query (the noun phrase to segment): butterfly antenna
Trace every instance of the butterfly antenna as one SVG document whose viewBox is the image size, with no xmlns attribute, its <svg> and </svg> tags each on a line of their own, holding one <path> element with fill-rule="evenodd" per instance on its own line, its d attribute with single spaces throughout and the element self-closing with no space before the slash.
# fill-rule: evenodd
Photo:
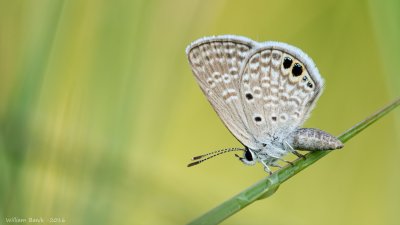
<svg viewBox="0 0 400 225">
<path fill-rule="evenodd" d="M 229 152 L 234 151 L 245 151 L 245 149 L 241 148 L 229 148 L 227 149 L 223 149 L 212 152 L 205 154 L 193 157 L 192 160 L 193 161 L 195 161 L 189 164 L 188 163 L 188 167 L 190 167 L 201 163 L 216 156 Z M 199 160 L 197 161 L 194 160 Z"/>
</svg>

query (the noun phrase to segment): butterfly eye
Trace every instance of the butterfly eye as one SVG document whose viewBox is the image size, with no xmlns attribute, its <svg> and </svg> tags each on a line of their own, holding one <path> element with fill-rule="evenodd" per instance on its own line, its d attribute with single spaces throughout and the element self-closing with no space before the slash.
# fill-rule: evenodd
<svg viewBox="0 0 400 225">
<path fill-rule="evenodd" d="M 246 160 L 249 161 L 253 161 L 253 157 L 250 151 L 248 150 L 246 150 L 244 155 Z"/>
</svg>

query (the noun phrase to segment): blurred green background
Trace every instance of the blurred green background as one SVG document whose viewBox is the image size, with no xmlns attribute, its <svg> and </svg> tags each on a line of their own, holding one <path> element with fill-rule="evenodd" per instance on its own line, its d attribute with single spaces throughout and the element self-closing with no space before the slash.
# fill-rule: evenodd
<svg viewBox="0 0 400 225">
<path fill-rule="evenodd" d="M 211 1 L 162 0 L 121 1 L 0 0 L 0 188 L 1 224 L 6 223 L 6 218 L 19 217 L 64 218 L 67 224 L 185 224 L 267 175 L 260 166 L 246 167 L 230 154 L 192 168 L 185 168 L 191 156 L 226 147 L 240 147 L 239 143 L 222 124 L 196 84 L 185 55 L 185 47 L 192 41 L 203 36 L 222 34 L 244 35 L 258 41 L 277 40 L 298 46 L 313 58 L 326 81 L 326 89 L 305 127 L 317 127 L 337 135 L 393 100 L 400 95 L 400 2 L 396 0 L 386 1 L 317 1 Z M 254 204 L 225 221 L 224 224 L 399 224 L 400 196 L 400 110 L 396 110 L 348 142 L 345 148 L 330 155 L 285 183 L 274 196 Z"/>
</svg>

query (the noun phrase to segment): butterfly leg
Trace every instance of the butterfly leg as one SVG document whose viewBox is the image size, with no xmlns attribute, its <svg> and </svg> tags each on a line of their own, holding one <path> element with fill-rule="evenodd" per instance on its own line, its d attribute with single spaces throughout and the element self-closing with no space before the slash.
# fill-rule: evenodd
<svg viewBox="0 0 400 225">
<path fill-rule="evenodd" d="M 276 167 L 281 168 L 283 167 L 276 162 L 274 162 L 270 165 L 273 167 Z"/>
<path fill-rule="evenodd" d="M 272 172 L 269 167 L 265 162 L 261 160 L 262 165 L 263 163 L 264 169 L 265 171 L 269 173 L 270 176 L 272 174 Z"/>
<path fill-rule="evenodd" d="M 290 152 L 297 156 L 298 158 L 302 158 L 305 159 L 306 157 L 306 156 L 300 153 L 293 148 L 289 143 L 285 141 L 284 143 L 289 147 Z"/>
<path fill-rule="evenodd" d="M 282 168 L 282 166 L 277 163 L 278 160 L 284 162 L 293 166 L 294 164 L 290 161 L 286 160 L 282 158 L 274 158 L 274 160 L 270 162 L 269 166 L 270 165 L 274 167 Z"/>
<path fill-rule="evenodd" d="M 291 152 L 299 158 L 307 159 L 306 158 L 306 156 L 302 154 L 297 151 L 295 151 Z"/>
<path fill-rule="evenodd" d="M 292 167 L 294 165 L 293 162 L 283 159 L 280 158 L 279 160 L 291 165 Z"/>
</svg>

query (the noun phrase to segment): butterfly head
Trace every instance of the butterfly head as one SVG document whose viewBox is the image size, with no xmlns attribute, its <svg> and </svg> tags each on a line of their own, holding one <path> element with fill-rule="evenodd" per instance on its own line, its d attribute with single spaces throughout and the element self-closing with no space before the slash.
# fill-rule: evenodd
<svg viewBox="0 0 400 225">
<path fill-rule="evenodd" d="M 243 162 L 244 164 L 249 165 L 255 165 L 257 161 L 257 157 L 255 153 L 252 151 L 254 150 L 252 150 L 247 147 L 246 146 L 244 153 L 243 152 L 243 157 L 241 157 L 237 155 L 235 156 L 239 158 L 239 160 Z"/>
</svg>

